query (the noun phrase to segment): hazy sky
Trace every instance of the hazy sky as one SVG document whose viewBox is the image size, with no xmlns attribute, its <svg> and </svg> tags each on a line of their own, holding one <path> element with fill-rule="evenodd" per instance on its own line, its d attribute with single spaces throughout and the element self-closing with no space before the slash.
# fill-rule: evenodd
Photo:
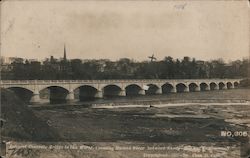
<svg viewBox="0 0 250 158">
<path fill-rule="evenodd" d="M 147 57 L 153 53 L 159 59 L 169 56 L 176 58 L 183 58 L 183 56 L 188 56 L 206 60 L 220 58 L 227 60 L 241 59 L 249 55 L 250 34 L 249 31 L 249 5 L 247 1 L 138 1 L 64 1 L 6 1 L 2 2 L 1 11 L 1 54 L 4 56 L 15 56 L 29 58 L 37 58 L 42 59 L 51 55 L 58 58 L 63 56 L 63 45 L 66 44 L 68 58 L 80 58 L 84 59 L 105 58 L 115 60 L 121 58 L 133 58 L 137 60 L 147 60 Z"/>
</svg>

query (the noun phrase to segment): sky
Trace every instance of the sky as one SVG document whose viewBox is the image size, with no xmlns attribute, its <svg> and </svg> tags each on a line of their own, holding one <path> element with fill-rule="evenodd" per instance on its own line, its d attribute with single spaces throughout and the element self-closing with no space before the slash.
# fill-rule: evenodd
<svg viewBox="0 0 250 158">
<path fill-rule="evenodd" d="M 60 0 L 46 1 L 19 1 L 16 0 L 12 1 L 3 1 L 1 7 L 1 56 L 43 59 L 52 55 L 57 58 L 63 57 L 64 44 L 66 45 L 67 57 L 71 59 L 75 58 L 86 59 L 107 59 L 116 60 L 120 58 L 128 58 L 138 60 L 136 61 L 148 60 L 147 57 L 154 54 L 158 60 L 162 59 L 167 56 L 171 56 L 174 58 L 182 58 L 186 56 L 194 57 L 201 60 L 208 60 L 222 58 L 226 60 L 234 60 L 249 56 L 250 49 L 249 10 L 249 6 L 248 1 L 244 0 L 240 1 L 213 1 L 209 0 L 201 1 L 116 1 L 108 0 L 110 1 L 64 1 Z"/>
</svg>

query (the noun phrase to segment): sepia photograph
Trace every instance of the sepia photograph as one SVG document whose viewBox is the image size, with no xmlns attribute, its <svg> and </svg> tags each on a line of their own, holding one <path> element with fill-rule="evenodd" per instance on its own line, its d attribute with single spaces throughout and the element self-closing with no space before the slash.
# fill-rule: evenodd
<svg viewBox="0 0 250 158">
<path fill-rule="evenodd" d="M 0 118 L 1 125 L 0 134 L 0 158 L 250 158 L 250 0 L 245 0 L 1 0 L 0 5 Z"/>
</svg>

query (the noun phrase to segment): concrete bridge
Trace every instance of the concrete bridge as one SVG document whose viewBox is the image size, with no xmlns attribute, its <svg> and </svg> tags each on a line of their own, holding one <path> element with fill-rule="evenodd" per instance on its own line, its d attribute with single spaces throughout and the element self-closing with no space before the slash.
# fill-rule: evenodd
<svg viewBox="0 0 250 158">
<path fill-rule="evenodd" d="M 148 95 L 160 94 L 173 93 L 190 92 L 201 91 L 218 90 L 231 89 L 238 87 L 241 79 L 175 79 L 171 80 L 165 79 L 159 80 L 0 80 L 0 87 L 12 90 L 20 96 L 24 98 L 30 102 L 41 102 L 45 100 L 50 100 L 56 99 L 65 100 L 71 101 L 84 100 L 84 98 L 102 98 L 120 96 Z"/>
</svg>

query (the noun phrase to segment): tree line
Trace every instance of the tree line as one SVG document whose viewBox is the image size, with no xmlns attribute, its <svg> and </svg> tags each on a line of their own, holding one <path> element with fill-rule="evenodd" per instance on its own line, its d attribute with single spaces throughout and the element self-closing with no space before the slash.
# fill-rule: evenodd
<svg viewBox="0 0 250 158">
<path fill-rule="evenodd" d="M 206 61 L 196 60 L 195 58 L 185 57 L 182 59 L 174 59 L 169 56 L 162 60 L 154 61 L 145 61 L 139 62 L 132 59 L 124 58 L 114 61 L 105 59 L 95 60 L 87 60 L 83 61 L 79 59 L 64 60 L 52 59 L 48 59 L 43 62 L 33 61 L 30 62 L 27 60 L 23 62 L 15 61 L 10 64 L 11 69 L 8 72 L 1 70 L 1 79 L 24 80 L 66 80 L 70 79 L 75 80 L 112 79 L 182 79 L 211 78 L 244 78 L 248 77 L 249 60 L 247 59 L 237 60 L 226 63 L 221 59 Z"/>
</svg>

